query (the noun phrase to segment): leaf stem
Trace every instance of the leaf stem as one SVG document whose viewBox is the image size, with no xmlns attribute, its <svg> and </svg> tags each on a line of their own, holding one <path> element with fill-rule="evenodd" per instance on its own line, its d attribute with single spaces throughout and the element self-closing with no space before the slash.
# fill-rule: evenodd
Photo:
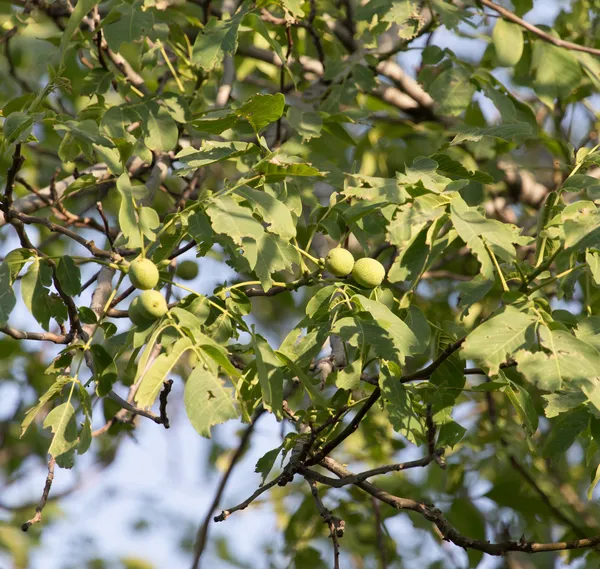
<svg viewBox="0 0 600 569">
<path fill-rule="evenodd" d="M 174 78 L 179 89 L 183 93 L 185 93 L 185 90 L 175 70 L 170 61 L 163 44 L 162 44 L 161 40 L 156 40 L 162 55 L 166 63 Z"/>
</svg>

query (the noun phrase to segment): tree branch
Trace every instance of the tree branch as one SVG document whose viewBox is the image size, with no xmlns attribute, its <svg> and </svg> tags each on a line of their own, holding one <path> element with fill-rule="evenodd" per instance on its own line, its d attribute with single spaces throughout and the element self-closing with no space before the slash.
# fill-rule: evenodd
<svg viewBox="0 0 600 569">
<path fill-rule="evenodd" d="M 246 508 L 261 495 L 268 490 L 274 486 L 278 484 L 281 477 L 280 475 L 265 485 L 260 487 L 248 498 L 241 503 L 227 510 L 222 511 L 219 515 L 214 517 L 214 522 L 220 522 L 224 521 L 234 512 L 242 510 Z"/>
<path fill-rule="evenodd" d="M 316 482 L 310 479 L 307 480 L 319 514 L 327 525 L 329 529 L 334 551 L 334 569 L 340 569 L 339 558 L 339 544 L 338 539 L 344 536 L 345 521 L 337 517 L 324 505 L 318 493 Z"/>
<path fill-rule="evenodd" d="M 22 524 L 21 528 L 23 532 L 27 532 L 31 526 L 42 521 L 42 512 L 47 502 L 54 477 L 55 462 L 55 458 L 51 457 L 48 463 L 48 472 L 44 488 L 41 499 L 36 509 L 34 517 Z"/>
<path fill-rule="evenodd" d="M 338 480 L 331 478 L 309 469 L 303 469 L 300 473 L 304 476 L 335 488 L 340 488 L 352 484 L 357 484 L 366 480 L 371 477 L 386 474 L 392 472 L 399 472 L 408 469 L 427 466 L 438 458 L 443 454 L 443 450 L 438 449 L 435 453 L 413 461 L 402 463 L 386 465 L 382 466 L 350 476 L 344 477 Z"/>
<path fill-rule="evenodd" d="M 497 12 L 505 19 L 519 25 L 545 41 L 559 47 L 571 50 L 583 52 L 598 56 L 600 55 L 600 49 L 585 46 L 571 42 L 552 36 L 536 26 L 529 23 L 518 16 L 509 10 L 489 0 L 479 0 L 479 3 Z"/>
<path fill-rule="evenodd" d="M 65 334 L 57 334 L 49 332 L 29 332 L 18 330 L 7 325 L 0 326 L 0 332 L 1 332 L 17 340 L 27 340 L 46 341 L 58 344 L 69 344 L 73 337 L 73 333 Z"/>
<path fill-rule="evenodd" d="M 233 454 L 225 471 L 222 476 L 211 504 L 202 523 L 199 527 L 196 536 L 196 541 L 194 549 L 194 556 L 192 564 L 192 569 L 197 569 L 202 555 L 206 546 L 210 523 L 214 512 L 217 508 L 220 502 L 226 486 L 237 463 L 246 449 L 257 422 L 264 412 L 264 408 L 261 407 L 255 412 L 251 422 L 245 429 Z"/>
<path fill-rule="evenodd" d="M 511 551 L 530 553 L 546 552 L 590 548 L 600 544 L 600 535 L 591 538 L 587 538 L 566 542 L 539 543 L 527 541 L 522 538 L 517 541 L 508 541 L 493 543 L 476 539 L 463 535 L 448 521 L 440 510 L 434 506 L 415 500 L 395 496 L 368 482 L 360 482 L 356 485 L 376 498 L 398 510 L 409 510 L 419 513 L 437 527 L 445 541 L 449 541 L 460 547 L 477 550 L 495 556 L 502 556 Z M 320 464 L 341 478 L 354 475 L 348 470 L 336 461 L 327 456 Z"/>
</svg>

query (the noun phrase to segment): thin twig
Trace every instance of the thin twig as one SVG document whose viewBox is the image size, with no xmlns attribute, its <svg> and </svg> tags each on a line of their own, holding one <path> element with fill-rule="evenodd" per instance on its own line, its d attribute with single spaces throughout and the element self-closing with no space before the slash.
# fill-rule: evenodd
<svg viewBox="0 0 600 569">
<path fill-rule="evenodd" d="M 239 504 L 227 510 L 222 511 L 219 515 L 214 517 L 214 522 L 221 522 L 226 520 L 232 513 L 245 509 L 261 495 L 268 490 L 279 483 L 281 475 L 280 475 L 265 485 L 260 487 L 248 498 Z"/>
<path fill-rule="evenodd" d="M 316 482 L 310 479 L 307 480 L 319 514 L 327 525 L 329 529 L 334 551 L 334 569 L 340 569 L 339 558 L 339 544 L 338 539 L 344 536 L 345 521 L 337 517 L 324 505 L 318 493 Z"/>
<path fill-rule="evenodd" d="M 524 20 L 509 10 L 489 0 L 478 0 L 481 4 L 497 12 L 505 19 L 517 24 L 536 35 L 545 41 L 559 47 L 571 50 L 583 52 L 598 56 L 600 55 L 600 49 L 589 47 L 564 40 L 551 35 L 548 33 Z"/>
<path fill-rule="evenodd" d="M 304 476 L 335 488 L 340 488 L 348 485 L 357 484 L 372 477 L 394 472 L 398 472 L 414 468 L 427 466 L 443 454 L 443 450 L 439 449 L 432 454 L 417 460 L 395 464 L 385 465 L 347 477 L 339 479 L 331 478 L 309 469 L 303 469 L 301 472 Z"/>
<path fill-rule="evenodd" d="M 114 250 L 114 241 L 111 233 L 111 229 L 103 208 L 102 204 L 99 200 L 96 204 L 96 208 L 103 222 L 106 236 L 110 244 L 111 250 Z"/>
<path fill-rule="evenodd" d="M 160 394 L 159 399 L 160 420 L 165 429 L 169 429 L 170 425 L 169 420 L 167 414 L 167 407 L 168 397 L 171 390 L 174 381 L 170 379 L 163 382 L 163 389 Z"/>
<path fill-rule="evenodd" d="M 73 337 L 73 334 L 57 334 L 50 332 L 30 332 L 18 330 L 8 325 L 0 326 L 0 332 L 1 332 L 17 340 L 27 340 L 46 341 L 58 344 L 66 344 L 70 343 Z"/>
<path fill-rule="evenodd" d="M 377 540 L 377 546 L 379 554 L 380 562 L 380 569 L 387 569 L 387 561 L 385 549 L 384 538 L 382 530 L 382 525 L 381 514 L 380 510 L 379 503 L 376 498 L 372 496 L 371 498 L 372 506 L 375 516 L 374 520 Z"/>
<path fill-rule="evenodd" d="M 48 463 L 48 472 L 42 496 L 36 509 L 34 517 L 22 524 L 21 529 L 26 533 L 31 526 L 42 521 L 42 512 L 47 502 L 54 477 L 55 462 L 55 458 L 51 457 Z"/>
<path fill-rule="evenodd" d="M 213 499 L 203 521 L 199 527 L 196 536 L 192 569 L 196 569 L 199 567 L 200 559 L 206 547 L 210 524 L 213 514 L 219 505 L 226 486 L 236 465 L 246 449 L 257 422 L 264 412 L 262 407 L 256 411 L 250 423 L 246 428 L 241 436 L 237 447 L 230 460 L 227 468 L 223 474 L 219 483 Z"/>
</svg>

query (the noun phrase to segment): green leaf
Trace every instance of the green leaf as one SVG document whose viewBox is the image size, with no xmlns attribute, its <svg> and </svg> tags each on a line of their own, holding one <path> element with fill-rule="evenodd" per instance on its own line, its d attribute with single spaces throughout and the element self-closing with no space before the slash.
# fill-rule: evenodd
<svg viewBox="0 0 600 569">
<path fill-rule="evenodd" d="M 473 305 L 483 300 L 492 289 L 494 285 L 494 280 L 490 280 L 482 274 L 478 274 L 470 281 L 461 283 L 456 287 L 459 294 L 459 307 L 468 310 Z"/>
<path fill-rule="evenodd" d="M 3 264 L 7 265 L 9 269 L 10 280 L 10 284 L 14 283 L 14 282 L 24 265 L 26 265 L 35 254 L 32 250 L 22 248 L 11 250 L 4 258 Z"/>
<path fill-rule="evenodd" d="M 293 81 L 294 79 L 287 64 L 287 60 L 282 45 L 275 39 L 271 35 L 267 26 L 259 16 L 259 15 L 251 12 L 247 15 L 244 23 L 250 26 L 264 38 L 269 44 L 271 48 L 277 55 L 280 61 L 284 63 L 286 69 Z"/>
<path fill-rule="evenodd" d="M 448 185 L 452 180 L 442 175 L 437 172 L 438 163 L 430 158 L 420 156 L 415 158 L 410 167 L 406 167 L 405 174 L 397 173 L 397 179 L 399 184 L 404 185 L 419 185 L 433 192 L 439 193 L 445 190 Z"/>
<path fill-rule="evenodd" d="M 256 274 L 264 291 L 268 291 L 273 285 L 272 277 L 273 273 L 291 269 L 294 263 L 299 264 L 299 254 L 293 245 L 289 242 L 276 235 L 264 232 L 258 239 L 246 238 L 243 239 L 243 255 L 248 260 L 250 267 Z"/>
<path fill-rule="evenodd" d="M 60 60 L 62 65 L 68 47 L 73 35 L 78 28 L 83 19 L 99 2 L 99 0 L 78 0 L 62 33 L 60 45 Z"/>
<path fill-rule="evenodd" d="M 542 351 L 533 353 L 525 350 L 521 350 L 515 353 L 514 358 L 518 365 L 518 371 L 532 384 L 542 390 L 551 392 L 556 391 L 561 387 L 563 379 L 560 366 L 554 357 L 549 355 Z"/>
<path fill-rule="evenodd" d="M 90 448 L 92 440 L 92 432 L 90 418 L 86 417 L 83 424 L 79 437 L 79 441 L 77 449 L 78 454 L 84 454 Z"/>
<path fill-rule="evenodd" d="M 587 399 L 586 395 L 579 391 L 561 391 L 556 393 L 542 396 L 546 401 L 546 405 L 544 411 L 545 416 L 548 418 L 556 417 L 568 411 L 577 407 L 586 401 Z"/>
<path fill-rule="evenodd" d="M 494 254 L 506 261 L 513 261 L 516 257 L 516 251 L 513 243 L 521 242 L 520 229 L 508 223 L 503 223 L 497 220 L 487 219 L 478 208 L 468 206 L 462 198 L 457 197 L 451 201 L 451 220 L 459 236 L 477 257 L 481 264 L 481 274 L 490 281 L 494 278 L 494 265 L 486 246 L 490 247 Z"/>
<path fill-rule="evenodd" d="M 410 353 L 410 346 L 418 346 L 418 341 L 414 337 L 414 344 L 405 344 L 402 338 L 393 338 L 386 329 L 381 327 L 376 321 L 372 319 L 368 313 L 362 313 L 358 315 L 341 318 L 335 322 L 331 332 L 338 335 L 355 347 L 370 346 L 377 356 L 377 357 L 389 360 L 393 360 L 401 364 Z"/>
<path fill-rule="evenodd" d="M 600 352 L 590 344 L 580 338 L 574 336 L 568 332 L 563 330 L 551 330 L 545 326 L 540 328 L 539 332 L 541 343 L 544 347 L 548 349 L 557 360 L 560 366 L 563 376 L 570 379 L 585 378 L 596 376 L 600 367 Z"/>
<path fill-rule="evenodd" d="M 296 107 L 290 106 L 286 115 L 286 118 L 289 123 L 303 139 L 305 141 L 320 137 L 323 126 L 323 121 L 319 113 L 312 111 L 302 111 Z"/>
<path fill-rule="evenodd" d="M 523 427 L 529 436 L 533 436 L 537 430 L 538 424 L 538 415 L 531 397 L 526 389 L 508 379 L 501 369 L 498 374 L 500 378 L 508 380 L 508 384 L 503 390 L 508 397 L 516 411 L 522 423 Z"/>
<path fill-rule="evenodd" d="M 498 374 L 499 366 L 520 349 L 530 347 L 535 340 L 533 326 L 536 322 L 536 317 L 524 313 L 511 306 L 506 306 L 501 313 L 484 322 L 468 335 L 462 349 L 463 357 L 477 362 L 492 375 Z"/>
<path fill-rule="evenodd" d="M 296 230 L 294 221 L 291 213 L 287 206 L 271 194 L 264 190 L 262 191 L 251 188 L 247 186 L 243 186 L 236 192 L 241 196 L 247 200 L 251 205 L 256 213 L 258 213 L 268 225 L 267 229 L 271 232 L 275 233 L 285 239 L 293 239 L 296 235 Z"/>
<path fill-rule="evenodd" d="M 153 404 L 162 389 L 163 383 L 166 377 L 177 363 L 182 355 L 187 351 L 192 348 L 192 342 L 188 337 L 184 337 L 177 340 L 168 353 L 163 353 L 159 355 L 141 379 L 138 390 L 135 396 L 135 400 L 141 408 L 148 408 Z M 138 373 L 144 370 L 138 369 Z"/>
<path fill-rule="evenodd" d="M 238 35 L 238 31 L 244 12 L 240 12 L 229 20 L 221 20 L 211 17 L 207 24 L 197 36 L 193 47 L 191 60 L 192 64 L 201 68 L 205 71 L 211 71 L 216 67 L 222 63 L 225 54 L 234 54 L 237 49 Z"/>
<path fill-rule="evenodd" d="M 199 151 L 191 147 L 185 148 L 177 154 L 176 159 L 189 167 L 177 170 L 177 175 L 184 175 L 198 168 L 229 159 L 256 152 L 257 148 L 253 143 L 234 142 L 221 142 L 205 141 Z"/>
<path fill-rule="evenodd" d="M 565 453 L 575 441 L 578 435 L 582 433 L 587 427 L 590 421 L 590 415 L 584 406 L 580 406 L 570 411 L 561 414 L 557 420 L 552 421 L 548 436 L 542 448 L 542 453 L 544 457 L 554 457 Z"/>
<path fill-rule="evenodd" d="M 158 213 L 152 208 L 144 206 L 140 208 L 138 213 L 139 221 L 139 228 L 143 235 L 150 241 L 156 241 L 156 230 L 158 230 L 160 226 L 160 221 Z"/>
<path fill-rule="evenodd" d="M 110 48 L 115 52 L 119 52 L 122 43 L 125 42 L 129 43 L 137 40 L 148 34 L 151 31 L 154 24 L 154 17 L 152 12 L 143 9 L 144 3 L 140 1 L 131 3 L 123 2 L 118 5 L 110 11 L 106 18 L 108 22 L 103 28 L 103 33 Z"/>
<path fill-rule="evenodd" d="M 354 178 L 361 182 L 361 187 L 346 187 L 343 191 L 344 195 L 353 197 L 363 200 L 371 200 L 380 202 L 384 201 L 389 203 L 402 204 L 406 202 L 409 198 L 409 194 L 402 186 L 399 178 L 385 178 L 359 175 L 355 175 Z"/>
<path fill-rule="evenodd" d="M 74 451 L 77 447 L 79 443 L 75 418 L 75 410 L 70 402 L 65 402 L 51 410 L 47 416 L 43 424 L 43 428 L 50 428 L 54 436 L 47 452 L 55 458 L 58 465 L 64 468 L 71 468 L 74 463 Z"/>
<path fill-rule="evenodd" d="M 210 430 L 212 426 L 223 423 L 230 419 L 234 419 L 239 416 L 232 397 L 231 390 L 225 387 L 223 382 L 215 372 L 200 363 L 192 372 L 186 381 L 184 393 L 184 404 L 187 416 L 195 430 L 203 437 L 210 438 Z"/>
<path fill-rule="evenodd" d="M 452 116 L 457 116 L 467 109 L 476 90 L 475 86 L 470 81 L 471 74 L 466 68 L 460 67 L 453 67 L 441 73 L 433 82 L 429 87 L 428 92 L 438 105 L 438 111 L 441 115 Z"/>
<path fill-rule="evenodd" d="M 119 211 L 119 220 L 120 228 L 126 240 L 126 244 L 132 248 L 137 248 L 141 246 L 141 241 L 139 223 L 139 215 L 137 209 L 137 201 L 145 196 L 146 190 L 144 186 L 132 187 L 128 174 L 125 171 L 117 180 L 116 186 L 121 197 L 121 201 Z"/>
<path fill-rule="evenodd" d="M 437 446 L 442 448 L 447 447 L 453 448 L 463 438 L 467 431 L 463 426 L 452 420 L 443 424 L 442 424 L 440 428 L 437 442 Z"/>
<path fill-rule="evenodd" d="M 587 495 L 588 502 L 589 501 L 591 501 L 593 497 L 593 492 L 595 488 L 600 481 L 600 466 L 599 464 L 596 468 L 594 476 L 588 488 Z"/>
<path fill-rule="evenodd" d="M 265 408 L 276 416 L 278 420 L 282 419 L 283 384 L 284 380 L 281 363 L 267 341 L 261 336 L 257 334 L 252 334 L 252 344 L 256 360 L 257 373 L 261 389 L 263 404 Z"/>
<path fill-rule="evenodd" d="M 439 391 L 447 390 L 443 400 L 444 405 L 452 405 L 456 399 L 460 396 L 461 391 L 464 387 L 466 380 L 464 372 L 464 363 L 458 354 L 455 353 L 443 361 L 436 369 L 431 376 L 429 381 L 433 385 L 437 386 Z"/>
<path fill-rule="evenodd" d="M 362 369 L 362 361 L 359 359 L 354 361 L 345 367 L 334 372 L 335 384 L 339 389 L 352 390 L 359 388 L 361 379 Z"/>
<path fill-rule="evenodd" d="M 303 11 L 302 7 L 304 3 L 302 0 L 280 0 L 281 4 L 286 11 L 292 18 L 297 19 L 301 19 L 305 16 L 305 12 Z"/>
<path fill-rule="evenodd" d="M 72 381 L 72 377 L 68 376 L 59 376 L 55 381 L 39 399 L 37 404 L 28 410 L 21 424 L 21 431 L 20 438 L 24 435 L 30 425 L 41 410 L 53 397 L 61 392 L 64 386 L 68 384 Z"/>
<path fill-rule="evenodd" d="M 564 245 L 566 249 L 571 249 L 582 250 L 588 247 L 596 247 L 598 243 L 598 237 L 600 234 L 600 211 L 593 202 L 582 200 L 568 206 L 562 211 L 561 216 L 562 224 L 565 236 L 565 240 Z"/>
<path fill-rule="evenodd" d="M 177 124 L 166 109 L 154 103 L 149 103 L 147 120 L 145 123 L 146 133 L 144 137 L 144 142 L 149 149 L 156 152 L 166 152 L 172 150 L 177 145 L 178 137 L 178 131 Z"/>
<path fill-rule="evenodd" d="M 283 114 L 285 103 L 285 97 L 281 92 L 274 95 L 263 95 L 259 94 L 252 97 L 243 104 L 243 105 L 234 111 L 238 117 L 243 118 L 249 122 L 257 132 L 269 124 L 279 119 Z"/>
<path fill-rule="evenodd" d="M 21 281 L 21 292 L 25 304 L 34 317 L 47 332 L 49 329 L 49 321 L 52 316 L 52 308 L 50 298 L 50 292 L 48 288 L 52 281 L 52 271 L 48 265 L 36 258 L 31 264 Z"/>
<path fill-rule="evenodd" d="M 524 42 L 523 34 L 521 26 L 510 22 L 502 18 L 497 18 L 492 35 L 493 44 L 496 52 L 496 58 L 500 66 L 511 67 L 517 64 L 523 54 Z"/>
<path fill-rule="evenodd" d="M 283 445 L 271 450 L 266 453 L 260 458 L 258 460 L 255 467 L 255 472 L 261 474 L 261 487 L 265 482 L 274 465 L 276 460 L 280 453 L 283 448 Z"/>
<path fill-rule="evenodd" d="M 299 365 L 295 362 L 285 353 L 279 350 L 278 349 L 275 353 L 282 363 L 289 368 L 291 372 L 295 375 L 309 395 L 314 405 L 324 408 L 328 408 L 328 403 L 322 394 L 318 391 L 313 382 L 313 379 L 307 375 Z"/>
<path fill-rule="evenodd" d="M 518 370 L 525 376 L 527 380 L 543 389 L 550 391 L 555 391 L 564 387 L 566 382 L 575 382 L 586 391 L 590 388 L 588 382 L 597 376 L 600 368 L 600 353 L 595 347 L 563 330 L 552 330 L 542 325 L 539 329 L 540 344 L 550 353 L 537 352 L 533 354 L 526 352 L 519 352 L 515 354 L 515 358 L 518 363 Z"/>
<path fill-rule="evenodd" d="M 65 255 L 58 260 L 57 267 L 57 276 L 65 293 L 70 296 L 75 296 L 79 294 L 81 287 L 81 276 L 79 267 L 78 267 L 70 256 Z"/>
<path fill-rule="evenodd" d="M 438 163 L 437 169 L 438 173 L 458 179 L 468 179 L 482 183 L 489 184 L 493 182 L 493 178 L 489 174 L 476 170 L 473 172 L 469 170 L 460 162 L 451 158 L 451 157 L 444 153 L 439 152 L 432 155 L 431 158 Z"/>
<path fill-rule="evenodd" d="M 14 112 L 7 117 L 3 125 L 3 131 L 6 142 L 10 144 L 17 143 L 21 143 L 27 140 L 31 133 L 35 121 L 31 115 L 23 112 Z"/>
<path fill-rule="evenodd" d="M 357 301 L 363 308 L 380 327 L 387 332 L 393 343 L 396 351 L 399 355 L 399 363 L 403 364 L 406 357 L 416 355 L 419 351 L 420 342 L 410 327 L 381 303 L 367 298 L 361 295 L 357 295 L 353 297 L 353 301 Z"/>
<path fill-rule="evenodd" d="M 579 320 L 578 324 L 574 332 L 576 337 L 593 346 L 600 351 L 600 316 L 591 316 Z"/>
<path fill-rule="evenodd" d="M 11 285 L 11 273 L 9 265 L 5 260 L 0 266 L 0 325 L 7 324 L 9 316 L 16 304 L 16 297 Z"/>
<path fill-rule="evenodd" d="M 532 59 L 532 66 L 535 71 L 535 76 L 533 87 L 541 101 L 551 108 L 554 108 L 554 100 L 563 99 L 567 97 L 578 87 L 582 77 L 580 65 L 576 56 L 570 51 L 541 40 L 535 40 Z"/>
<path fill-rule="evenodd" d="M 417 36 L 424 24 L 424 20 L 420 15 L 417 3 L 413 0 L 392 0 L 390 9 L 382 18 L 384 21 L 396 24 L 397 28 L 395 31 L 400 38 L 408 40 Z"/>
<path fill-rule="evenodd" d="M 427 242 L 429 227 L 426 226 L 409 241 L 404 245 L 394 261 L 388 273 L 388 278 L 389 282 L 407 282 L 411 290 L 417 284 L 422 274 L 425 269 L 430 256 L 430 247 Z M 394 231 L 394 224 L 390 224 L 390 230 Z"/>
<path fill-rule="evenodd" d="M 491 137 L 506 141 L 510 141 L 514 139 L 520 140 L 523 138 L 531 137 L 533 133 L 531 125 L 523 122 L 515 122 L 513 123 L 508 123 L 487 127 L 472 127 L 461 129 L 451 141 L 451 145 L 463 144 L 465 142 L 479 142 L 485 137 Z"/>
<path fill-rule="evenodd" d="M 379 382 L 386 410 L 393 429 L 397 432 L 399 432 L 410 441 L 417 445 L 417 439 L 423 436 L 423 426 L 413 409 L 411 401 L 406 389 L 397 376 L 392 373 L 387 365 L 382 365 Z"/>
<path fill-rule="evenodd" d="M 299 177 L 323 177 L 325 174 L 299 158 L 294 156 L 288 156 L 282 153 L 277 153 L 266 158 L 259 163 L 254 168 L 255 171 L 264 175 L 266 183 L 281 181 L 290 176 Z"/>
<path fill-rule="evenodd" d="M 243 240 L 246 236 L 256 241 L 260 240 L 265 232 L 261 223 L 255 219 L 250 208 L 241 206 L 232 196 L 225 196 L 221 198 L 213 198 L 206 210 L 206 212 L 210 218 L 213 230 L 218 234 L 229 235 L 237 245 L 243 245 Z"/>
</svg>

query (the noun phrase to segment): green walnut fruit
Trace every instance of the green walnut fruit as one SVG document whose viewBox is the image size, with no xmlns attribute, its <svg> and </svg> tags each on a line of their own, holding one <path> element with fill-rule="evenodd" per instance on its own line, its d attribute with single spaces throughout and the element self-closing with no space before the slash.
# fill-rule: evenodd
<svg viewBox="0 0 600 569">
<path fill-rule="evenodd" d="M 137 325 L 135 326 L 145 327 L 153 321 L 147 317 L 142 311 L 140 304 L 140 298 L 136 297 L 131 303 L 129 307 L 129 317 L 133 324 Z"/>
<path fill-rule="evenodd" d="M 346 249 L 339 247 L 333 248 L 335 249 L 330 250 L 325 259 L 325 268 L 334 275 L 340 277 L 345 277 L 351 273 L 355 264 L 354 258 L 351 252 Z"/>
<path fill-rule="evenodd" d="M 151 260 L 144 258 L 138 258 L 132 262 L 129 268 L 129 277 L 134 287 L 141 290 L 149 290 L 155 287 L 159 281 L 159 271 L 155 264 Z"/>
<path fill-rule="evenodd" d="M 361 258 L 356 262 L 352 271 L 352 277 L 358 284 L 366 288 L 374 288 L 380 285 L 383 281 L 385 277 L 385 269 L 379 261 L 371 258 Z"/>
<path fill-rule="evenodd" d="M 187 260 L 180 263 L 177 267 L 176 271 L 176 275 L 183 280 L 187 280 L 187 281 L 195 279 L 199 275 L 199 271 L 198 264 L 191 260 Z"/>
<path fill-rule="evenodd" d="M 139 305 L 141 314 L 147 319 L 151 320 L 155 320 L 165 315 L 168 309 L 166 301 L 162 294 L 158 291 L 154 290 L 144 290 L 139 297 Z"/>
</svg>

